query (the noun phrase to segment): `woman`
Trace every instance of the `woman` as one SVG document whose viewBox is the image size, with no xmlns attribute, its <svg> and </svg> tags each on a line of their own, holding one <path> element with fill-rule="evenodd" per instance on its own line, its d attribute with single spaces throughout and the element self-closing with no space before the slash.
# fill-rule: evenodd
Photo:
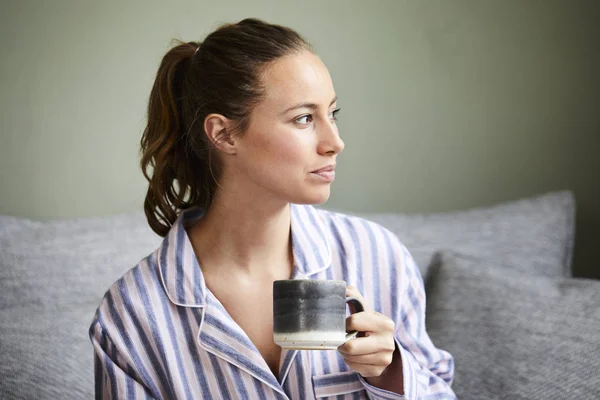
<svg viewBox="0 0 600 400">
<path fill-rule="evenodd" d="M 151 228 L 165 238 L 159 249 L 138 264 L 108 290 L 89 329 L 95 352 L 96 393 L 98 398 L 225 399 L 308 399 L 317 397 L 391 399 L 452 398 L 453 358 L 432 344 L 423 326 L 425 301 L 422 279 L 409 253 L 388 230 L 365 220 L 312 208 L 328 199 L 335 175 L 336 157 L 345 148 L 336 128 L 337 99 L 329 73 L 308 43 L 293 30 L 251 18 L 219 28 L 202 42 L 179 43 L 164 56 L 150 96 L 148 122 L 142 140 L 142 168 L 149 184 L 144 208 Z M 272 281 L 291 278 L 340 279 L 348 283 L 347 295 L 359 297 L 371 308 L 347 318 L 347 329 L 364 333 L 333 351 L 284 351 L 273 342 Z"/>
</svg>

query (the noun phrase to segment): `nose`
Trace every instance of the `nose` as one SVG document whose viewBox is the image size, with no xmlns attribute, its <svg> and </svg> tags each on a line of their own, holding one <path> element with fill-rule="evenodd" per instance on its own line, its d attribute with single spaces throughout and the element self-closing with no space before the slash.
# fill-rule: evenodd
<svg viewBox="0 0 600 400">
<path fill-rule="evenodd" d="M 328 121 L 323 124 L 318 134 L 319 136 L 318 153 L 322 155 L 334 155 L 340 153 L 344 149 L 345 145 L 342 139 L 340 138 L 337 125 Z"/>
</svg>

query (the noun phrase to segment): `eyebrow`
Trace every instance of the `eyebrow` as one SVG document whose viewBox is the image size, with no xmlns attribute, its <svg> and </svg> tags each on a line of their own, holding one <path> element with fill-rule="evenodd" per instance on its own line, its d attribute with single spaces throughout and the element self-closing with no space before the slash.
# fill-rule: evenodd
<svg viewBox="0 0 600 400">
<path fill-rule="evenodd" d="M 314 109 L 312 110 L 318 109 L 319 106 L 315 103 L 302 103 L 297 105 L 296 105 L 289 108 L 282 112 L 281 111 L 281 115 L 288 113 L 288 112 L 296 109 L 305 108 Z M 339 97 L 335 96 L 328 106 L 330 106 L 336 102 L 338 98 Z"/>
</svg>

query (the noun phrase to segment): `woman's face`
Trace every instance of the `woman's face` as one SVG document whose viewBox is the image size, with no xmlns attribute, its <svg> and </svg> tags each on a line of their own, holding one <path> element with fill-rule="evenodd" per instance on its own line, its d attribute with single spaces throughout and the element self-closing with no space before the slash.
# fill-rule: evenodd
<svg viewBox="0 0 600 400">
<path fill-rule="evenodd" d="M 242 185 L 245 194 L 266 194 L 271 198 L 298 204 L 319 204 L 325 202 L 330 194 L 330 186 L 335 177 L 336 156 L 344 149 L 344 143 L 339 136 L 335 120 L 336 108 L 336 97 L 331 78 L 326 67 L 316 55 L 306 51 L 301 53 L 284 57 L 271 64 L 264 73 L 263 79 L 265 98 L 252 112 L 248 130 L 236 140 L 236 153 L 232 165 L 235 172 L 237 185 Z"/>
</svg>

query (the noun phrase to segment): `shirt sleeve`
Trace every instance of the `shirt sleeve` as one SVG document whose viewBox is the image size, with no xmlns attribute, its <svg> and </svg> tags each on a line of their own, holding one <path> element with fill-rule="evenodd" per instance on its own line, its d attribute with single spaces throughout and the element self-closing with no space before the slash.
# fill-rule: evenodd
<svg viewBox="0 0 600 400">
<path fill-rule="evenodd" d="M 135 400 L 141 400 L 154 399 L 148 390 L 139 382 L 133 376 L 133 374 L 118 355 L 115 347 L 108 336 L 103 331 L 99 324 L 95 323 L 90 330 L 90 336 L 94 349 L 95 396 L 96 400 L 120 399 Z"/>
<path fill-rule="evenodd" d="M 395 341 L 402 360 L 404 396 L 372 386 L 360 377 L 370 398 L 374 400 L 408 399 L 412 400 L 431 399 L 457 399 L 451 387 L 454 376 L 454 359 L 449 352 L 436 348 L 426 332 L 425 319 L 425 308 L 426 302 L 424 284 L 418 268 L 413 258 L 405 247 L 401 244 L 393 233 L 386 231 L 392 248 L 393 258 L 391 267 L 396 274 L 401 289 L 390 295 L 398 297 L 398 309 L 394 318 L 396 325 Z"/>
</svg>

